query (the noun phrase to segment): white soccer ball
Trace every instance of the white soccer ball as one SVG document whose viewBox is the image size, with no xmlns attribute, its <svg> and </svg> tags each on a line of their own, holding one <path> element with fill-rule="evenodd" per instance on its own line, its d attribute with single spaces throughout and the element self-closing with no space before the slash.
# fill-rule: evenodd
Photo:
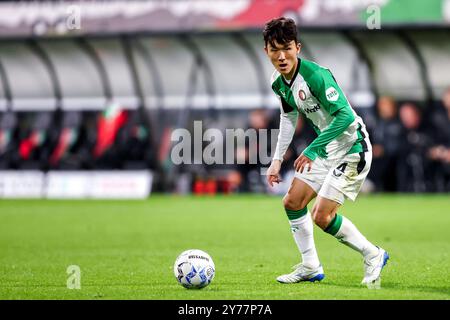
<svg viewBox="0 0 450 320">
<path fill-rule="evenodd" d="M 186 288 L 197 288 L 195 289 L 203 288 L 209 285 L 215 276 L 215 266 L 211 257 L 204 251 L 196 249 L 190 249 L 192 250 L 187 250 L 181 253 L 177 258 L 174 265 L 174 274 L 179 284 Z"/>
</svg>

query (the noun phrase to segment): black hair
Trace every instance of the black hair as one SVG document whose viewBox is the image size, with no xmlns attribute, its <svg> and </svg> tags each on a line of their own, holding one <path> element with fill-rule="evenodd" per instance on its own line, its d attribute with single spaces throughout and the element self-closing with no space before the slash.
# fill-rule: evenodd
<svg viewBox="0 0 450 320">
<path fill-rule="evenodd" d="M 275 48 L 275 41 L 279 44 L 286 44 L 294 40 L 296 44 L 298 44 L 297 33 L 297 27 L 293 19 L 282 17 L 273 19 L 266 23 L 264 27 L 263 34 L 265 46 L 269 43 Z"/>
</svg>

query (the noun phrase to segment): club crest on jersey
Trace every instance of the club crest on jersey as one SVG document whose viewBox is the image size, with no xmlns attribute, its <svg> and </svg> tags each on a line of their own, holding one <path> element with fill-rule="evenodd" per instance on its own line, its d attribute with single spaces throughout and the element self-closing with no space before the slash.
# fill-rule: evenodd
<svg viewBox="0 0 450 320">
<path fill-rule="evenodd" d="M 337 90 L 333 87 L 329 87 L 326 91 L 326 97 L 328 101 L 333 101 L 333 102 L 338 100 L 339 96 L 339 94 Z"/>
<path fill-rule="evenodd" d="M 306 94 L 305 91 L 301 90 L 299 92 L 299 97 L 303 102 L 306 98 Z"/>
</svg>

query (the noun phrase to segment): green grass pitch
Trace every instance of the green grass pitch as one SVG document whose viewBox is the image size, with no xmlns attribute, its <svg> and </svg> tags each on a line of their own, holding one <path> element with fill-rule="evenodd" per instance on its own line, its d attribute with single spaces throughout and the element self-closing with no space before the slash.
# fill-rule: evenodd
<svg viewBox="0 0 450 320">
<path fill-rule="evenodd" d="M 382 195 L 362 196 L 354 203 L 348 201 L 339 212 L 352 220 L 368 239 L 387 250 L 392 256 L 383 273 L 381 290 L 370 290 L 360 285 L 363 274 L 362 257 L 315 226 L 316 245 L 327 277 L 322 282 L 282 285 L 275 281 L 276 276 L 289 271 L 300 259 L 279 197 L 258 195 L 203 197 L 189 197 L 154 195 L 143 201 L 98 201 L 0 200 L 0 299 L 450 299 L 450 200 L 448 195 Z M 216 277 L 210 286 L 201 290 L 188 290 L 178 285 L 172 271 L 174 261 L 179 253 L 192 248 L 202 249 L 211 255 L 216 265 Z M 67 289 L 68 265 L 78 265 L 81 270 L 81 289 Z"/>
</svg>

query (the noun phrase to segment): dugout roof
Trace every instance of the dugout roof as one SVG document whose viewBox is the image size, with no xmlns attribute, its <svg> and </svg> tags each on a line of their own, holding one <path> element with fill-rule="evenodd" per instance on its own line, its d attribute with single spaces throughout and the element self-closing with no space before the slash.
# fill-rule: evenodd
<svg viewBox="0 0 450 320">
<path fill-rule="evenodd" d="M 10 89 L 14 99 L 13 110 L 52 110 L 56 108 L 56 104 L 51 77 L 45 66 L 37 55 L 33 53 L 27 42 L 8 42 L 0 44 L 0 57 L 3 67 L 8 79 Z M 4 83 L 2 83 L 2 90 L 4 90 Z"/>
<path fill-rule="evenodd" d="M 65 109 L 102 109 L 110 98 L 128 108 L 135 108 L 141 104 L 148 108 L 168 109 L 227 109 L 278 108 L 278 103 L 270 89 L 270 79 L 273 69 L 263 50 L 263 41 L 260 33 L 248 32 L 230 32 L 226 33 L 180 34 L 151 34 L 124 37 L 43 39 L 4 40 L 0 42 L 0 61 L 2 72 L 0 79 L 0 110 L 6 107 L 6 87 L 12 95 L 13 110 L 52 110 L 59 106 Z M 442 30 L 413 31 L 338 31 L 310 30 L 299 33 L 303 47 L 301 56 L 330 68 L 352 104 L 356 107 L 372 107 L 376 96 L 389 95 L 402 100 L 426 100 L 430 98 L 439 99 L 445 89 L 450 86 L 450 34 Z"/>
</svg>

